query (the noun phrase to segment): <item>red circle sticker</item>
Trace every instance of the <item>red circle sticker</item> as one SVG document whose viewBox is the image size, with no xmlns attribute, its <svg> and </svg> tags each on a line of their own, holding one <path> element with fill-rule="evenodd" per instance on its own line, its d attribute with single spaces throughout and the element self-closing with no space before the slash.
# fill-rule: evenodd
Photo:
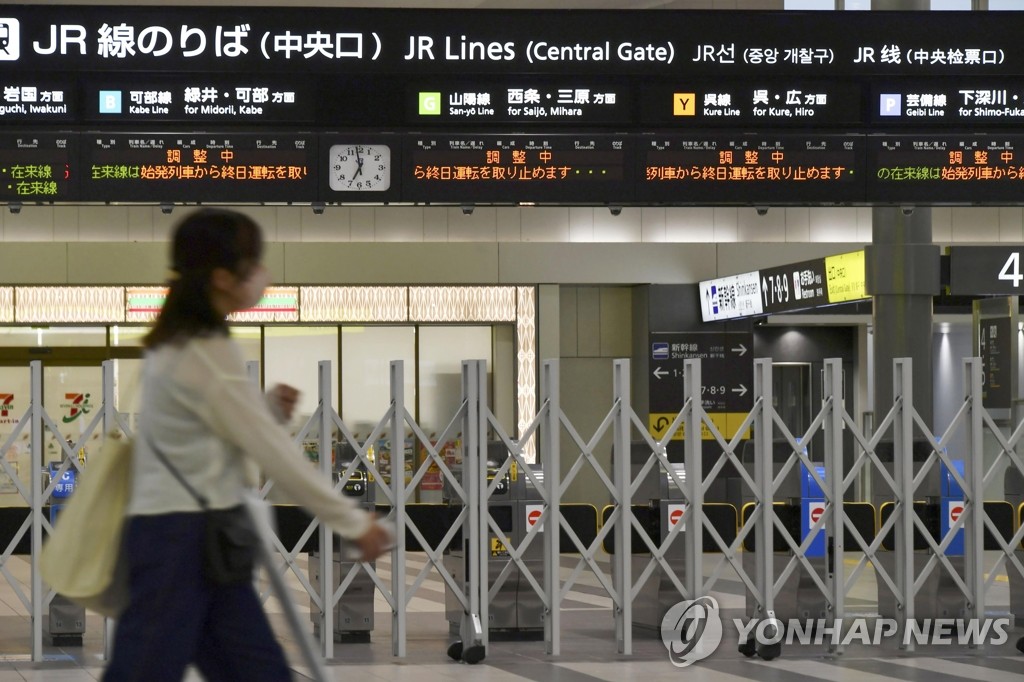
<svg viewBox="0 0 1024 682">
<path fill-rule="evenodd" d="M 676 526 L 681 519 L 683 515 L 683 511 L 680 509 L 676 509 L 671 512 L 669 518 L 670 522 L 670 526 Z"/>
<path fill-rule="evenodd" d="M 824 506 L 817 506 L 810 509 L 810 521 L 812 525 L 818 522 L 823 514 L 824 510 Z"/>
<path fill-rule="evenodd" d="M 953 505 L 950 509 L 950 517 L 951 523 L 955 523 L 957 521 L 964 510 L 963 505 Z"/>
<path fill-rule="evenodd" d="M 527 518 L 528 526 L 533 526 L 537 523 L 541 516 L 542 512 L 539 510 L 533 510 L 528 513 Z"/>
</svg>

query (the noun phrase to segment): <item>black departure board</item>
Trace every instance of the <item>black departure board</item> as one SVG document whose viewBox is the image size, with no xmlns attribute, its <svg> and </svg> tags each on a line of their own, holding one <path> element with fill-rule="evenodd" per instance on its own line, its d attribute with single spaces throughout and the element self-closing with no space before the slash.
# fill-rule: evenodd
<svg viewBox="0 0 1024 682">
<path fill-rule="evenodd" d="M 58 202 L 79 200 L 78 187 L 77 135 L 36 132 L 0 133 L 0 199 L 7 201 L 34 202 Z"/>
<path fill-rule="evenodd" d="M 685 136 L 650 136 L 639 143 L 643 174 L 637 190 L 637 200 L 659 203 L 773 204 L 831 202 L 864 202 L 863 167 L 863 138 L 859 136 L 750 135 L 736 134 L 700 135 Z"/>
<path fill-rule="evenodd" d="M 57 132 L 34 129 L 0 133 L 0 201 L 57 202 L 204 202 L 497 205 L 528 203 L 583 205 L 750 206 L 911 204 L 1010 205 L 1019 203 L 1024 173 L 1024 135 L 807 135 L 773 134 L 603 134 L 517 133 L 513 135 L 342 131 L 323 133 L 205 131 L 173 132 Z"/>
<path fill-rule="evenodd" d="M 82 195 L 92 201 L 213 202 L 270 202 L 313 201 L 317 195 L 317 149 L 316 136 L 272 133 L 246 134 L 226 132 L 204 132 L 200 133 L 98 133 L 82 135 L 81 174 Z"/>
<path fill-rule="evenodd" d="M 421 134 L 407 137 L 402 182 L 404 200 L 425 203 L 504 203 L 535 202 L 603 204 L 632 201 L 632 160 L 627 136 L 587 135 L 435 135 Z"/>
<path fill-rule="evenodd" d="M 1024 172 L 1024 137 L 1010 134 L 975 135 L 917 134 L 918 135 L 869 137 L 868 164 L 870 171 L 867 190 L 870 201 L 881 203 L 927 203 L 1010 204 L 1020 202 Z"/>
</svg>

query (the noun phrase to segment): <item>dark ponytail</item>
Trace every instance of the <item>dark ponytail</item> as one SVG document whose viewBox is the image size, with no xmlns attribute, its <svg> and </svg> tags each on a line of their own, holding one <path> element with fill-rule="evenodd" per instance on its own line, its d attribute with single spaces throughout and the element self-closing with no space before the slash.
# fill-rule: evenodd
<svg viewBox="0 0 1024 682">
<path fill-rule="evenodd" d="M 262 240 L 258 226 L 247 216 L 238 212 L 221 209 L 202 209 L 188 215 L 176 226 L 172 240 L 172 273 L 168 295 L 154 326 L 142 341 L 147 349 L 153 349 L 165 343 L 183 341 L 193 337 L 227 334 L 228 328 L 226 318 L 215 310 L 210 299 L 211 276 L 214 269 L 223 268 L 240 277 L 245 277 L 250 269 L 260 262 L 262 255 Z"/>
</svg>

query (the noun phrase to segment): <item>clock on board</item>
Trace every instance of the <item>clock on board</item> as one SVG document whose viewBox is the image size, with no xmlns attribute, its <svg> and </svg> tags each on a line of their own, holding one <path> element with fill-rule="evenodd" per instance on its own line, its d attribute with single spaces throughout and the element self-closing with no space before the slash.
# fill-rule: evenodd
<svg viewBox="0 0 1024 682">
<path fill-rule="evenodd" d="M 353 143 L 331 145 L 330 150 L 330 188 L 335 191 L 348 192 L 376 192 L 388 190 L 391 184 L 392 161 L 390 146 L 377 143 L 369 144 Z"/>
</svg>

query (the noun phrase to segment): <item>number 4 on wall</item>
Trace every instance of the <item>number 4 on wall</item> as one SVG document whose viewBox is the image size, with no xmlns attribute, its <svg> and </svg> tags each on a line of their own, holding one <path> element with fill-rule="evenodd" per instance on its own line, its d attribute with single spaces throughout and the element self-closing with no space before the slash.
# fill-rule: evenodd
<svg viewBox="0 0 1024 682">
<path fill-rule="evenodd" d="M 1021 273 L 1020 266 L 1020 252 L 1013 252 L 1004 264 L 998 275 L 998 280 L 1011 281 L 1015 288 L 1020 286 L 1021 280 L 1024 280 L 1024 274 Z"/>
</svg>

